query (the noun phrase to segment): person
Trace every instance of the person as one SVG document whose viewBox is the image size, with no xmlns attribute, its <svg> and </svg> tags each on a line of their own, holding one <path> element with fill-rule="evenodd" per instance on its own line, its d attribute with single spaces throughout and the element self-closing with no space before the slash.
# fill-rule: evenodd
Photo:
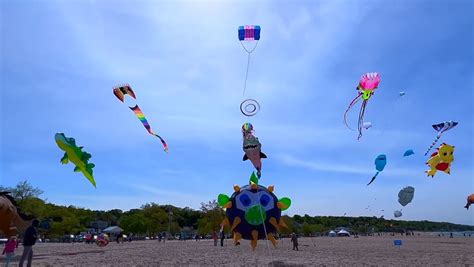
<svg viewBox="0 0 474 267">
<path fill-rule="evenodd" d="M 292 240 L 293 246 L 293 250 L 297 250 L 298 252 L 298 242 L 297 237 L 295 233 L 292 233 L 291 242 Z"/>
<path fill-rule="evenodd" d="M 158 233 L 158 241 L 161 242 L 162 240 L 162 234 L 160 233 Z"/>
<path fill-rule="evenodd" d="M 451 231 L 450 236 L 450 238 L 453 238 L 453 233 Z"/>
<path fill-rule="evenodd" d="M 195 236 L 195 241 L 198 241 L 199 239 L 199 237 L 197 233 Z"/>
<path fill-rule="evenodd" d="M 223 230 L 221 230 L 220 233 L 221 242 L 221 246 L 223 246 L 225 237 L 225 234 Z"/>
<path fill-rule="evenodd" d="M 217 246 L 218 242 L 218 237 L 216 231 L 213 231 L 212 237 L 214 241 L 214 246 Z"/>
<path fill-rule="evenodd" d="M 39 225 L 39 221 L 36 219 L 34 219 L 31 226 L 26 229 L 23 240 L 23 244 L 24 250 L 19 262 L 19 267 L 23 267 L 23 263 L 27 258 L 27 267 L 31 267 L 33 255 L 33 251 L 32 246 L 34 246 L 36 242 L 37 238 L 37 233 L 36 229 Z"/>
<path fill-rule="evenodd" d="M 10 262 L 13 257 L 15 253 L 14 253 L 17 243 L 17 237 L 15 236 L 11 236 L 7 242 L 6 242 L 2 255 L 5 255 L 5 267 L 8 267 Z"/>
</svg>

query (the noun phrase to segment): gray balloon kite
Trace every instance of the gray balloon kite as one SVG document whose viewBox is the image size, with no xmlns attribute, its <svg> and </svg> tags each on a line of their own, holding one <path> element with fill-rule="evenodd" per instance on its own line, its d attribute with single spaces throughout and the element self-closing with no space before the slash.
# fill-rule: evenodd
<svg viewBox="0 0 474 267">
<path fill-rule="evenodd" d="M 400 210 L 396 210 L 394 213 L 394 217 L 396 217 L 397 218 L 402 216 L 402 212 Z"/>
<path fill-rule="evenodd" d="M 398 195 L 398 201 L 402 206 L 406 206 L 408 204 L 413 200 L 414 196 L 414 191 L 415 191 L 414 187 L 408 186 L 400 190 L 400 191 Z"/>
</svg>

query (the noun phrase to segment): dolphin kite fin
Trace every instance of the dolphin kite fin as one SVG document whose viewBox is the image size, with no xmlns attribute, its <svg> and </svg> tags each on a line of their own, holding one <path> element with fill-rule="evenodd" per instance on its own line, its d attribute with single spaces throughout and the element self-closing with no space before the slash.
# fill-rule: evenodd
<svg viewBox="0 0 474 267">
<path fill-rule="evenodd" d="M 80 172 L 81 170 L 77 165 L 74 169 L 74 172 Z"/>
<path fill-rule="evenodd" d="M 244 161 L 248 160 L 247 154 L 244 154 L 243 158 L 243 162 Z"/>
<path fill-rule="evenodd" d="M 267 156 L 262 152 L 260 152 L 260 157 L 263 158 L 267 158 Z"/>
</svg>

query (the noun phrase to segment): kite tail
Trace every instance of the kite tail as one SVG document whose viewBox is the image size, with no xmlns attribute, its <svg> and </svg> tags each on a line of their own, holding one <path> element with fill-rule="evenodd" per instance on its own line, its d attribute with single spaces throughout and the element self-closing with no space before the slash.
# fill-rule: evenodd
<svg viewBox="0 0 474 267">
<path fill-rule="evenodd" d="M 351 130 L 353 130 L 352 127 L 351 129 L 347 122 L 347 114 L 350 109 L 361 99 L 361 94 L 359 91 L 359 94 L 351 101 L 344 114 L 344 122 L 347 128 Z"/>
<path fill-rule="evenodd" d="M 425 156 L 427 155 L 429 151 L 433 148 L 436 143 L 437 143 L 441 136 L 441 134 L 438 134 L 437 138 L 433 141 L 431 145 L 428 149 L 424 155 Z"/>
<path fill-rule="evenodd" d="M 160 141 L 161 141 L 165 152 L 168 153 L 168 146 L 164 139 L 162 138 L 158 135 L 152 132 L 150 133 L 160 139 Z"/>
<path fill-rule="evenodd" d="M 377 173 L 373 176 L 371 180 L 367 185 L 367 186 L 371 184 L 376 178 L 377 176 L 380 172 L 378 170 Z"/>
<path fill-rule="evenodd" d="M 130 107 L 130 109 L 134 112 L 137 117 L 142 123 L 143 125 L 149 133 L 150 134 L 155 136 L 159 138 L 163 145 L 164 149 L 164 150 L 167 154 L 168 150 L 168 147 L 166 143 L 163 138 L 153 132 L 150 126 L 143 113 L 138 106 L 138 105 L 133 106 L 135 107 Z"/>
<path fill-rule="evenodd" d="M 362 136 L 362 130 L 363 126 L 364 118 L 365 111 L 368 100 L 364 100 L 362 104 L 361 109 L 359 113 L 358 126 L 358 130 L 359 134 L 358 137 L 358 141 Z"/>
</svg>

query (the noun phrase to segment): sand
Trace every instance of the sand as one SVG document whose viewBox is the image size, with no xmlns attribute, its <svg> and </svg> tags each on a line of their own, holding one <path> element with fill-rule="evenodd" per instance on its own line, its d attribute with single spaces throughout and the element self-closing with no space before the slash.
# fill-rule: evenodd
<svg viewBox="0 0 474 267">
<path fill-rule="evenodd" d="M 264 240 L 260 241 L 255 252 L 251 251 L 250 244 L 244 240 L 240 246 L 234 246 L 231 240 L 225 240 L 224 247 L 215 247 L 212 240 L 205 240 L 169 241 L 165 243 L 154 240 L 144 241 L 136 241 L 120 244 L 112 243 L 101 249 L 94 244 L 74 243 L 39 243 L 34 246 L 34 253 L 33 266 L 273 266 L 313 266 L 317 265 L 336 266 L 359 266 L 363 265 L 378 266 L 418 266 L 422 265 L 459 266 L 474 265 L 474 237 L 458 237 L 454 238 L 431 236 L 376 236 L 372 237 L 335 237 L 299 238 L 299 251 L 293 251 L 289 238 L 280 240 L 277 248 L 271 247 L 270 252 Z M 17 266 L 22 250 L 21 246 L 17 249 L 13 266 Z M 393 239 L 401 239 L 403 244 L 400 248 L 393 246 Z"/>
</svg>

